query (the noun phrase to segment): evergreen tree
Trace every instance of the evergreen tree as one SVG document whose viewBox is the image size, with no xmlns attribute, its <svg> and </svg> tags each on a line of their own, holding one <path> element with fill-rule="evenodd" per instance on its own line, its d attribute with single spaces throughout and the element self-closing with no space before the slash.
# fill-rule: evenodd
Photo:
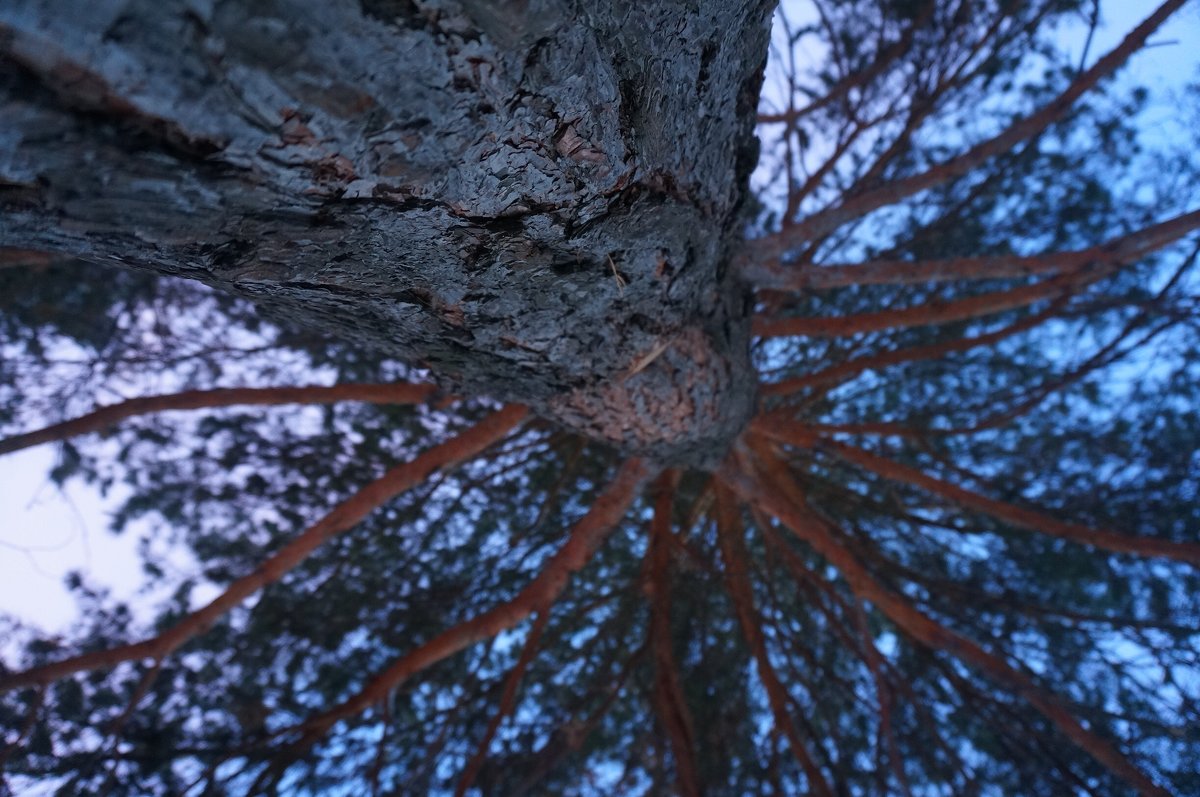
<svg viewBox="0 0 1200 797">
<path fill-rule="evenodd" d="M 0 9 L 0 270 L 0 454 L 47 443 L 60 450 L 53 478 L 128 489 L 113 529 L 138 528 L 193 553 L 200 570 L 180 579 L 159 544 L 144 546 L 146 582 L 173 590 L 148 629 L 83 573 L 70 578 L 84 617 L 69 640 L 42 638 L 8 620 L 21 654 L 0 670 L 0 788 L 69 794 L 1152 795 L 1200 793 L 1200 390 L 1196 141 L 1149 141 L 1141 125 L 1153 95 L 1114 78 L 1186 0 L 1165 1 L 1110 52 L 1076 61 L 1056 42 L 1064 26 L 1099 22 L 1093 3 L 1071 0 L 816 0 L 780 11 L 758 121 L 763 148 L 751 196 L 749 133 L 766 44 L 762 4 L 381 2 L 347 5 L 132 2 L 67 14 L 60 3 L 23 0 Z M 1177 101 L 1179 115 L 1198 118 L 1195 89 Z"/>
</svg>

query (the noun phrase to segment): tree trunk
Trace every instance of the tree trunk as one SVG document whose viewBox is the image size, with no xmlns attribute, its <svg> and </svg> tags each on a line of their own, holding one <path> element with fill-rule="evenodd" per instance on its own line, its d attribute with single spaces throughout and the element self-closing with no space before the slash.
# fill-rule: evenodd
<svg viewBox="0 0 1200 797">
<path fill-rule="evenodd" d="M 741 240 L 739 209 L 757 153 L 752 128 L 772 5 L 721 1 L 584 3 L 580 0 L 364 0 L 354 3 L 115 0 L 82 4 L 50 0 L 10 0 L 0 7 L 0 245 L 66 253 L 80 258 L 191 278 L 252 299 L 273 314 L 350 339 L 428 368 L 449 388 L 524 403 L 580 433 L 665 462 L 712 466 L 749 417 L 755 396 L 748 352 L 747 294 L 728 269 L 731 242 Z"/>
</svg>

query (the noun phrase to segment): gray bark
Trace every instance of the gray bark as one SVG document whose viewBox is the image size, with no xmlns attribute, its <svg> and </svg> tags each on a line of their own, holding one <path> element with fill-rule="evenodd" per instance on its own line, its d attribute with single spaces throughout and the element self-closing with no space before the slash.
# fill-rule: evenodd
<svg viewBox="0 0 1200 797">
<path fill-rule="evenodd" d="M 521 403 L 595 439 L 666 461 L 711 466 L 751 413 L 755 382 L 748 358 L 747 297 L 727 267 L 731 243 L 741 239 L 739 208 L 756 154 L 752 126 L 772 5 L 724 0 L 592 3 L 581 0 L 367 0 L 347 2 L 177 0 L 6 0 L 0 7 L 0 245 L 66 253 L 83 259 L 192 278 L 255 300 L 277 314 L 428 367 L 449 388 Z"/>
</svg>

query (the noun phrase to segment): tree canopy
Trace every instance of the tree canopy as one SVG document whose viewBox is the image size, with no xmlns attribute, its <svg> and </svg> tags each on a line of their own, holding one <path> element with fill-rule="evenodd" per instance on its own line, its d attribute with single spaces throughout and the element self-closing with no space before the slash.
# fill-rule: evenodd
<svg viewBox="0 0 1200 797">
<path fill-rule="evenodd" d="M 200 570 L 180 575 L 157 544 L 143 546 L 146 582 L 171 591 L 148 628 L 84 572 L 70 578 L 82 615 L 70 638 L 45 638 L 11 618 L 4 625 L 13 650 L 0 669 L 0 788 L 65 794 L 904 795 L 1159 795 L 1200 793 L 1200 235 L 1200 139 L 1200 84 L 1172 99 L 1179 129 L 1156 138 L 1144 120 L 1163 97 L 1120 77 L 1173 14 L 1197 14 L 1195 2 L 1164 1 L 1109 52 L 1070 52 L 1061 31 L 1098 26 L 1100 6 L 1083 0 L 809 0 L 778 8 L 757 120 L 761 151 L 748 197 L 662 188 L 726 208 L 736 223 L 700 232 L 721 255 L 696 283 L 718 297 L 690 311 L 729 325 L 721 346 L 746 344 L 755 398 L 749 420 L 732 401 L 719 455 L 572 423 L 540 379 L 516 359 L 486 378 L 537 381 L 524 404 L 476 391 L 444 362 L 414 361 L 353 334 L 332 335 L 310 316 L 147 268 L 143 249 L 122 269 L 78 259 L 80 232 L 39 204 L 37 176 L 10 177 L 0 136 L 0 214 L 12 211 L 13 248 L 0 249 L 0 455 L 40 444 L 58 447 L 54 477 L 128 492 L 111 525 L 188 549 Z M 671 374 L 707 370 L 722 349 L 693 346 L 688 326 L 645 338 L 571 407 L 626 400 L 636 410 L 655 393 L 607 390 L 670 363 Z M 363 2 L 363 8 L 420 25 L 451 51 L 525 41 L 476 3 L 414 2 Z M 0 14 L 0 81 L 57 92 Z M 571 301 L 651 306 L 618 256 L 591 277 L 606 286 Z M 678 44 L 714 70 L 728 44 L 687 40 L 692 10 L 651 2 L 681 18 Z M 711 172 L 749 180 L 748 145 L 721 140 Z M 131 134 L 109 100 L 63 113 Z M 552 131 L 560 160 L 579 163 L 588 141 L 568 125 Z M 691 398 L 646 412 L 657 423 L 710 407 Z M 652 138 L 640 119 L 639 158 L 687 125 L 674 119 Z M 731 81 L 724 113 L 753 117 Z M 558 263 L 528 280 L 575 279 Z M 680 224 L 673 211 L 652 212 L 647 223 Z M 621 85 L 622 102 L 659 88 Z"/>
</svg>

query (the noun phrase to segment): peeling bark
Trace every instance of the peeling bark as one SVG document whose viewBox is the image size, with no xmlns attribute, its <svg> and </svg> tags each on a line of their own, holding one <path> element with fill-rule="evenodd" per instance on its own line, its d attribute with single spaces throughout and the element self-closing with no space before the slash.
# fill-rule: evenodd
<svg viewBox="0 0 1200 797">
<path fill-rule="evenodd" d="M 61 0 L 13 0 L 0 9 L 0 244 L 195 279 L 255 300 L 270 313 L 428 367 L 448 389 L 521 402 L 585 435 L 664 461 L 712 467 L 749 416 L 754 401 L 745 290 L 730 271 L 728 244 L 739 238 L 739 209 L 755 157 L 752 130 L 771 7 L 768 3 L 681 2 L 590 4 L 569 0 L 364 0 L 358 4 L 192 0 L 110 0 L 65 8 Z"/>
</svg>

